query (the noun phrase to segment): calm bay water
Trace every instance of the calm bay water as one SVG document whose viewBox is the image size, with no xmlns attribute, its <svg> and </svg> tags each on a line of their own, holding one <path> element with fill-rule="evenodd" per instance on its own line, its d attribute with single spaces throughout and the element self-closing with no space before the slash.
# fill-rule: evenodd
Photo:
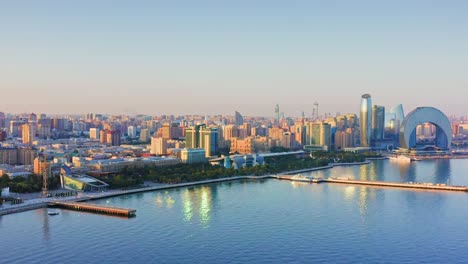
<svg viewBox="0 0 468 264">
<path fill-rule="evenodd" d="M 230 182 L 123 196 L 92 202 L 137 209 L 137 217 L 129 219 L 62 210 L 59 216 L 48 216 L 45 209 L 31 211 L 0 217 L 0 263 L 224 263 L 228 262 L 281 263 L 302 262 L 313 263 L 465 263 L 468 246 L 468 193 L 423 191 L 330 184 L 315 185 L 270 179 L 266 180 Z M 386 161 L 375 161 L 368 165 L 340 167 L 329 170 L 309 173 L 315 176 L 353 177 L 357 178 L 393 181 L 414 181 L 468 185 L 468 160 L 418 161 L 408 166 Z"/>
</svg>

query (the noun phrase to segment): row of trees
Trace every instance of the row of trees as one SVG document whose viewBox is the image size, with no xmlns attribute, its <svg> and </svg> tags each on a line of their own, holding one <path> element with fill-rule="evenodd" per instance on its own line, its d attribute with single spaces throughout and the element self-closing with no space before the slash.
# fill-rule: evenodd
<svg viewBox="0 0 468 264">
<path fill-rule="evenodd" d="M 292 156 L 280 156 L 276 157 L 270 157 L 266 159 L 266 164 L 258 166 L 237 169 L 231 168 L 225 168 L 221 166 L 212 166 L 208 164 L 180 164 L 172 166 L 156 167 L 130 168 L 126 168 L 121 171 L 117 175 L 106 180 L 110 184 L 112 188 L 125 188 L 134 187 L 143 184 L 144 181 L 150 181 L 160 183 L 180 183 L 236 176 L 255 175 L 257 176 L 284 172 L 286 171 L 297 170 L 322 166 L 326 166 L 331 161 L 327 158 L 312 158 L 307 156 L 299 158 Z"/>
<path fill-rule="evenodd" d="M 21 193 L 25 193 L 38 192 L 42 190 L 43 181 L 42 180 L 42 176 L 34 175 L 30 175 L 26 178 L 22 177 L 15 177 L 11 179 L 8 175 L 5 174 L 0 177 L 0 189 L 2 188 L 9 187 L 11 192 Z M 59 176 L 55 176 L 48 179 L 48 189 L 57 189 L 60 182 Z"/>
</svg>

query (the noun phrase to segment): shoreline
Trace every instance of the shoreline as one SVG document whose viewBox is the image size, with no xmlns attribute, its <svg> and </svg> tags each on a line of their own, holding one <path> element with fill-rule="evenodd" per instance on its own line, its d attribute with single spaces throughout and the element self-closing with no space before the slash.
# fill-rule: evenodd
<svg viewBox="0 0 468 264">
<path fill-rule="evenodd" d="M 55 198 L 42 198 L 26 200 L 30 204 L 20 204 L 12 206 L 0 207 L 0 216 L 43 208 L 47 208 L 47 203 L 54 201 L 81 202 L 89 201 L 125 195 L 162 190 L 171 189 L 194 186 L 208 184 L 241 180 L 259 180 L 272 178 L 274 179 L 278 179 L 278 175 L 290 175 L 305 172 L 324 170 L 342 166 L 348 166 L 365 165 L 370 163 L 372 159 L 367 159 L 362 162 L 340 163 L 331 163 L 326 166 L 316 167 L 284 172 L 280 173 L 258 176 L 238 176 L 228 177 L 198 181 L 174 184 L 168 184 L 124 190 L 111 190 L 100 193 L 81 193 L 76 197 L 65 197 L 61 199 Z M 386 158 L 378 158 L 382 160 Z"/>
</svg>

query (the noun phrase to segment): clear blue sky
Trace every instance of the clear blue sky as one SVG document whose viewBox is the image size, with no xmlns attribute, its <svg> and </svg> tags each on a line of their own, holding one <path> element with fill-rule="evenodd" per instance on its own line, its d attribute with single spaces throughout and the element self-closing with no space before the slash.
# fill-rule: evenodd
<svg viewBox="0 0 468 264">
<path fill-rule="evenodd" d="M 406 112 L 417 106 L 431 105 L 439 108 L 448 114 L 468 114 L 468 1 L 347 1 L 293 1 L 257 1 L 253 0 L 213 1 L 116 1 L 17 0 L 1 2 L 0 7 L 0 111 L 16 112 L 83 113 L 89 112 L 112 113 L 180 114 L 185 113 L 214 114 L 233 113 L 235 109 L 246 115 L 273 115 L 274 105 L 278 102 L 286 115 L 298 115 L 303 110 L 310 115 L 314 100 L 320 103 L 320 112 L 358 112 L 361 93 L 372 93 L 374 103 L 389 107 L 403 102 Z"/>
</svg>

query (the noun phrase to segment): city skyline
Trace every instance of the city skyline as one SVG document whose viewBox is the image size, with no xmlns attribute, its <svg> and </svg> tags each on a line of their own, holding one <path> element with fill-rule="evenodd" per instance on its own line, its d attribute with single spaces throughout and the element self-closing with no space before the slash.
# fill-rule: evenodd
<svg viewBox="0 0 468 264">
<path fill-rule="evenodd" d="M 274 105 L 278 104 L 287 116 L 311 115 L 314 101 L 320 103 L 320 113 L 359 113 L 358 97 L 366 93 L 371 94 L 376 104 L 391 107 L 401 103 L 409 110 L 422 106 L 433 106 L 450 115 L 466 115 L 466 98 L 468 94 L 468 80 L 464 71 L 468 66 L 467 38 L 468 20 L 464 13 L 468 4 L 462 1 L 455 1 L 450 4 L 422 1 L 382 3 L 367 1 L 348 3 L 298 1 L 294 3 L 237 1 L 230 3 L 207 1 L 168 3 L 157 2 L 139 3 L 82 1 L 78 3 L 49 1 L 31 2 L 27 5 L 20 3 L 4 3 L 0 12 L 0 24 L 9 26 L 0 27 L 0 34 L 6 36 L 0 44 L 0 70 L 2 74 L 0 89 L 9 100 L 3 100 L 0 110 L 4 112 L 84 113 L 93 112 L 116 114 L 224 114 L 238 111 L 247 116 L 272 116 Z"/>
</svg>

